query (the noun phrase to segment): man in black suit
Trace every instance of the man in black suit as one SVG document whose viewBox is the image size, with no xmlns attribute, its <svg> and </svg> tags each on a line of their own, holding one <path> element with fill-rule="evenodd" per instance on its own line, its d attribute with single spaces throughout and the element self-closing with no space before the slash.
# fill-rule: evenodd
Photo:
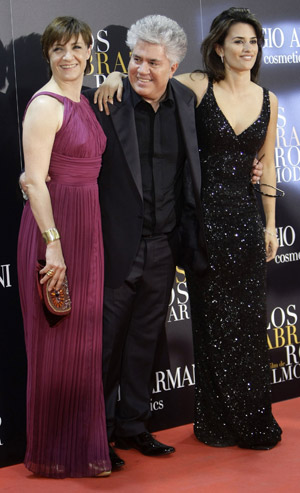
<svg viewBox="0 0 300 493">
<path fill-rule="evenodd" d="M 159 442 L 147 431 L 145 423 L 150 417 L 151 380 L 154 358 L 159 337 L 164 328 L 176 265 L 179 259 L 180 235 L 186 237 L 185 252 L 192 252 L 193 242 L 185 232 L 190 221 L 198 228 L 199 223 L 194 213 L 199 212 L 201 180 L 198 148 L 194 117 L 195 98 L 191 91 L 172 78 L 186 52 L 187 42 L 185 33 L 176 22 L 163 16 L 156 15 L 146 17 L 136 22 L 128 31 L 127 43 L 132 51 L 122 102 L 115 101 L 110 109 L 111 117 L 102 113 L 94 106 L 95 113 L 105 132 L 108 140 L 100 175 L 99 184 L 105 254 L 105 276 L 103 338 L 103 380 L 106 409 L 108 439 L 121 449 L 135 448 L 147 456 L 174 453 L 174 448 Z M 201 229 L 192 228 L 195 233 L 194 243 L 200 263 L 205 265 L 205 247 Z M 113 467 L 124 463 L 110 446 Z M 93 95 L 88 93 L 91 104 Z M 204 252 L 201 259 L 201 244 Z"/>
</svg>

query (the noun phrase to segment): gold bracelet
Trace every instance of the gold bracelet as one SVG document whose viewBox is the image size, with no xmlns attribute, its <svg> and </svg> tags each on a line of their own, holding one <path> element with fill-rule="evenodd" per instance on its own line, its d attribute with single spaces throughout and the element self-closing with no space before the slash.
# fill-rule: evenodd
<svg viewBox="0 0 300 493">
<path fill-rule="evenodd" d="M 47 244 L 55 240 L 60 239 L 60 235 L 57 229 L 55 228 L 51 228 L 42 233 L 42 236 Z"/>
</svg>

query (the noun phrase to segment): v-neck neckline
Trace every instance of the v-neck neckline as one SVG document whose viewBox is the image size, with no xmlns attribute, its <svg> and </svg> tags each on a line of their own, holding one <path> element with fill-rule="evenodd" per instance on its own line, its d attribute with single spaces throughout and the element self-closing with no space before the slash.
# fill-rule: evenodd
<svg viewBox="0 0 300 493">
<path fill-rule="evenodd" d="M 237 134 L 230 123 L 228 119 L 222 110 L 217 102 L 214 92 L 213 88 L 213 84 L 211 82 L 211 90 L 214 100 L 215 103 L 219 111 L 223 117 L 230 128 L 235 137 L 237 138 L 239 137 L 252 127 L 261 117 L 263 109 L 264 103 L 264 90 L 263 88 L 263 93 L 262 104 L 260 112 L 257 118 L 250 124 L 241 132 Z"/>
</svg>

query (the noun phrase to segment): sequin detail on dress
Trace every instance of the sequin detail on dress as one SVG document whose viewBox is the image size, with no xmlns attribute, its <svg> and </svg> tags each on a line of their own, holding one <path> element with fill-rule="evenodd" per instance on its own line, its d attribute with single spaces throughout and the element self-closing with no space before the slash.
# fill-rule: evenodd
<svg viewBox="0 0 300 493">
<path fill-rule="evenodd" d="M 271 414 L 270 376 L 266 335 L 266 298 L 265 279 L 266 269 L 263 228 L 254 193 L 249 183 L 253 159 L 263 144 L 270 116 L 269 92 L 264 89 L 262 110 L 257 120 L 237 136 L 217 104 L 213 92 L 213 85 L 209 83 L 208 89 L 196 113 L 196 118 L 202 173 L 202 196 L 205 231 L 209 254 L 210 272 L 204 280 L 199 280 L 192 272 L 186 271 L 190 296 L 193 330 L 196 372 L 195 417 L 194 432 L 199 441 L 218 446 L 237 444 L 248 447 L 259 444 L 274 443 L 280 440 L 281 430 Z"/>
</svg>

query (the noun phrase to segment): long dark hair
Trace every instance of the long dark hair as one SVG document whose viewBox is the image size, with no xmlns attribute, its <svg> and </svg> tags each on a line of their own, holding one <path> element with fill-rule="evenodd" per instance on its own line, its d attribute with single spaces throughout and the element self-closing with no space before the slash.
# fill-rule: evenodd
<svg viewBox="0 0 300 493">
<path fill-rule="evenodd" d="M 201 46 L 201 51 L 203 59 L 204 71 L 208 76 L 211 79 L 217 82 L 225 78 L 225 69 L 220 57 L 216 54 L 215 47 L 217 43 L 222 46 L 230 28 L 233 24 L 240 23 L 250 24 L 254 29 L 256 34 L 258 46 L 258 52 L 256 60 L 251 72 L 251 79 L 253 82 L 257 82 L 262 55 L 262 49 L 264 42 L 264 37 L 261 24 L 250 11 L 249 9 L 232 7 L 217 16 L 212 22 L 209 34 L 204 40 Z"/>
</svg>

